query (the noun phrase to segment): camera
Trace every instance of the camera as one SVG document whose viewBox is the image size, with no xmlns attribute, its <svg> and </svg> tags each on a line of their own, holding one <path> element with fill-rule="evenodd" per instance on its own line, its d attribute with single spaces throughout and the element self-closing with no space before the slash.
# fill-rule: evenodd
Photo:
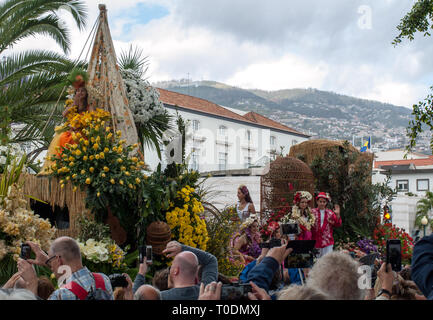
<svg viewBox="0 0 433 320">
<path fill-rule="evenodd" d="M 144 262 L 144 257 L 146 257 L 146 262 L 147 264 L 151 264 L 153 260 L 152 246 L 151 245 L 148 245 L 144 246 L 140 246 L 139 249 L 139 262 L 140 264 Z"/>
<path fill-rule="evenodd" d="M 283 265 L 287 268 L 310 268 L 314 263 L 314 259 L 317 255 L 318 251 L 315 248 L 315 240 L 294 240 L 288 242 L 286 248 L 293 248 L 291 253 L 285 260 Z"/>
<path fill-rule="evenodd" d="M 298 235 L 300 232 L 300 228 L 298 223 L 287 223 L 281 225 L 282 234 L 285 235 Z"/>
<path fill-rule="evenodd" d="M 125 276 L 122 274 L 110 274 L 109 277 L 112 288 L 120 287 L 124 288 L 128 287 L 128 283 Z"/>
<path fill-rule="evenodd" d="M 397 239 L 390 239 L 392 240 L 387 240 L 386 247 L 386 264 L 390 263 L 392 267 L 392 270 L 397 272 L 401 271 L 402 266 L 401 265 L 401 241 Z"/>
<path fill-rule="evenodd" d="M 21 249 L 20 258 L 26 260 L 28 260 L 30 257 L 31 251 L 31 247 L 27 244 L 21 244 Z"/>
<path fill-rule="evenodd" d="M 232 283 L 234 284 L 227 285 L 223 285 L 222 287 L 221 296 L 221 300 L 230 300 L 234 301 L 239 300 L 248 300 L 248 292 L 252 292 L 252 288 L 250 284 L 246 284 Z"/>
<path fill-rule="evenodd" d="M 261 249 L 266 248 L 271 249 L 275 247 L 278 247 L 282 245 L 281 240 L 282 239 L 273 238 L 268 242 L 260 243 L 259 245 Z"/>
</svg>

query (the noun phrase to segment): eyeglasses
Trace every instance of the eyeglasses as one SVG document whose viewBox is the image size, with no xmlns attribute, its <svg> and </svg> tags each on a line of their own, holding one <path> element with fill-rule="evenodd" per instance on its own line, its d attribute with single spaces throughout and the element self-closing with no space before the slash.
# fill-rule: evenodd
<svg viewBox="0 0 433 320">
<path fill-rule="evenodd" d="M 52 267 L 51 266 L 50 264 L 53 259 L 59 257 L 60 259 L 60 256 L 55 255 L 53 256 L 48 259 L 47 260 L 45 263 L 48 267 Z"/>
</svg>

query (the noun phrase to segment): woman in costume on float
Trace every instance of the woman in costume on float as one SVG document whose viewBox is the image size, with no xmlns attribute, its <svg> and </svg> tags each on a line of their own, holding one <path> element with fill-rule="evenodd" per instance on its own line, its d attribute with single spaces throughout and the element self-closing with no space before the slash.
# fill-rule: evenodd
<svg viewBox="0 0 433 320">
<path fill-rule="evenodd" d="M 71 87 L 68 91 L 69 95 L 65 105 L 65 109 L 62 114 L 64 118 L 67 118 L 69 114 L 75 113 L 79 114 L 88 111 L 92 111 L 88 106 L 87 98 L 89 97 L 85 86 L 88 79 L 88 73 L 82 70 L 74 69 L 68 78 L 68 81 Z M 65 148 L 67 144 L 73 144 L 74 142 L 72 138 L 72 129 L 64 125 L 63 126 L 57 127 L 55 135 L 48 149 L 45 163 L 39 175 L 47 174 L 51 174 L 51 166 L 53 162 L 51 159 L 52 156 L 61 156 L 63 148 Z"/>
<path fill-rule="evenodd" d="M 242 223 L 251 215 L 255 215 L 255 208 L 253 203 L 248 189 L 245 185 L 240 185 L 237 191 L 238 202 L 236 208 L 237 213 L 240 221 Z"/>
<path fill-rule="evenodd" d="M 233 253 L 234 255 L 239 257 L 243 264 L 246 265 L 259 257 L 261 252 L 260 243 L 262 242 L 261 237 L 259 230 L 259 218 L 254 214 L 252 214 L 243 222 L 240 228 L 240 231 L 236 233 L 232 241 Z"/>
<path fill-rule="evenodd" d="M 318 207 L 311 210 L 316 217 L 316 223 L 312 230 L 312 239 L 316 241 L 315 247 L 319 250 L 319 258 L 333 251 L 334 240 L 333 235 L 333 229 L 342 226 L 342 220 L 340 214 L 340 207 L 336 203 L 334 211 L 326 208 L 326 207 L 331 200 L 330 195 L 324 192 L 320 192 L 317 196 L 316 199 Z"/>
<path fill-rule="evenodd" d="M 311 194 L 307 191 L 297 191 L 294 197 L 294 205 L 290 215 L 290 219 L 295 221 L 299 224 L 301 231 L 297 238 L 299 240 L 312 240 L 312 229 L 315 225 L 316 221 L 316 218 L 309 206 L 309 203 L 313 198 Z"/>
</svg>

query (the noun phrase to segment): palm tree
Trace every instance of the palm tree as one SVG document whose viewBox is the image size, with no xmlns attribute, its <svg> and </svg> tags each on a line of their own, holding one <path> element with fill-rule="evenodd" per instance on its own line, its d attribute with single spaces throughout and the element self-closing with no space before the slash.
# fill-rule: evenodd
<svg viewBox="0 0 433 320">
<path fill-rule="evenodd" d="M 426 194 L 425 198 L 422 199 L 417 202 L 417 209 L 415 221 L 415 227 L 417 227 L 420 229 L 424 228 L 421 222 L 422 218 L 425 217 L 428 219 L 428 226 L 429 224 L 432 229 L 433 227 L 433 217 L 431 217 L 431 213 L 433 208 L 433 192 L 427 191 Z"/>
<path fill-rule="evenodd" d="M 62 10 L 70 11 L 78 28 L 82 29 L 86 26 L 87 11 L 83 1 L 77 0 L 7 0 L 0 5 L 0 113 L 12 123 L 19 125 L 18 133 L 13 137 L 11 142 L 31 142 L 37 145 L 35 156 L 47 147 L 53 135 L 55 125 L 61 121 L 61 108 L 57 103 L 58 98 L 62 102 L 66 95 L 63 91 L 66 78 L 76 64 L 81 67 L 85 64 L 72 61 L 64 55 L 45 50 L 31 50 L 20 53 L 5 54 L 17 43 L 27 38 L 42 35 L 48 36 L 56 41 L 65 54 L 69 53 L 71 44 L 70 39 L 70 31 L 57 14 Z M 52 113 L 54 114 L 49 123 L 46 122 Z"/>
</svg>

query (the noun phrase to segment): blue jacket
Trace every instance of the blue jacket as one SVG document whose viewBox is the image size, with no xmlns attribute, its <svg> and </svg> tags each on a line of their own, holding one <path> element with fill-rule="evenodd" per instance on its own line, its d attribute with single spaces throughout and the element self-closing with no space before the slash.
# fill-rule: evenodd
<svg viewBox="0 0 433 320">
<path fill-rule="evenodd" d="M 256 266 L 257 260 L 255 260 L 249 263 L 249 264 L 245 266 L 243 270 L 239 276 L 240 283 L 248 283 L 247 281 L 248 277 L 248 273 Z"/>
<path fill-rule="evenodd" d="M 279 263 L 274 258 L 270 257 L 265 257 L 262 261 L 248 272 L 247 277 L 247 284 L 251 281 L 255 283 L 259 287 L 265 289 L 268 293 L 273 278 L 275 273 L 279 267 Z"/>
<path fill-rule="evenodd" d="M 413 252 L 411 271 L 411 277 L 418 287 L 429 300 L 433 300 L 433 235 L 422 238 L 415 246 Z"/>
</svg>

